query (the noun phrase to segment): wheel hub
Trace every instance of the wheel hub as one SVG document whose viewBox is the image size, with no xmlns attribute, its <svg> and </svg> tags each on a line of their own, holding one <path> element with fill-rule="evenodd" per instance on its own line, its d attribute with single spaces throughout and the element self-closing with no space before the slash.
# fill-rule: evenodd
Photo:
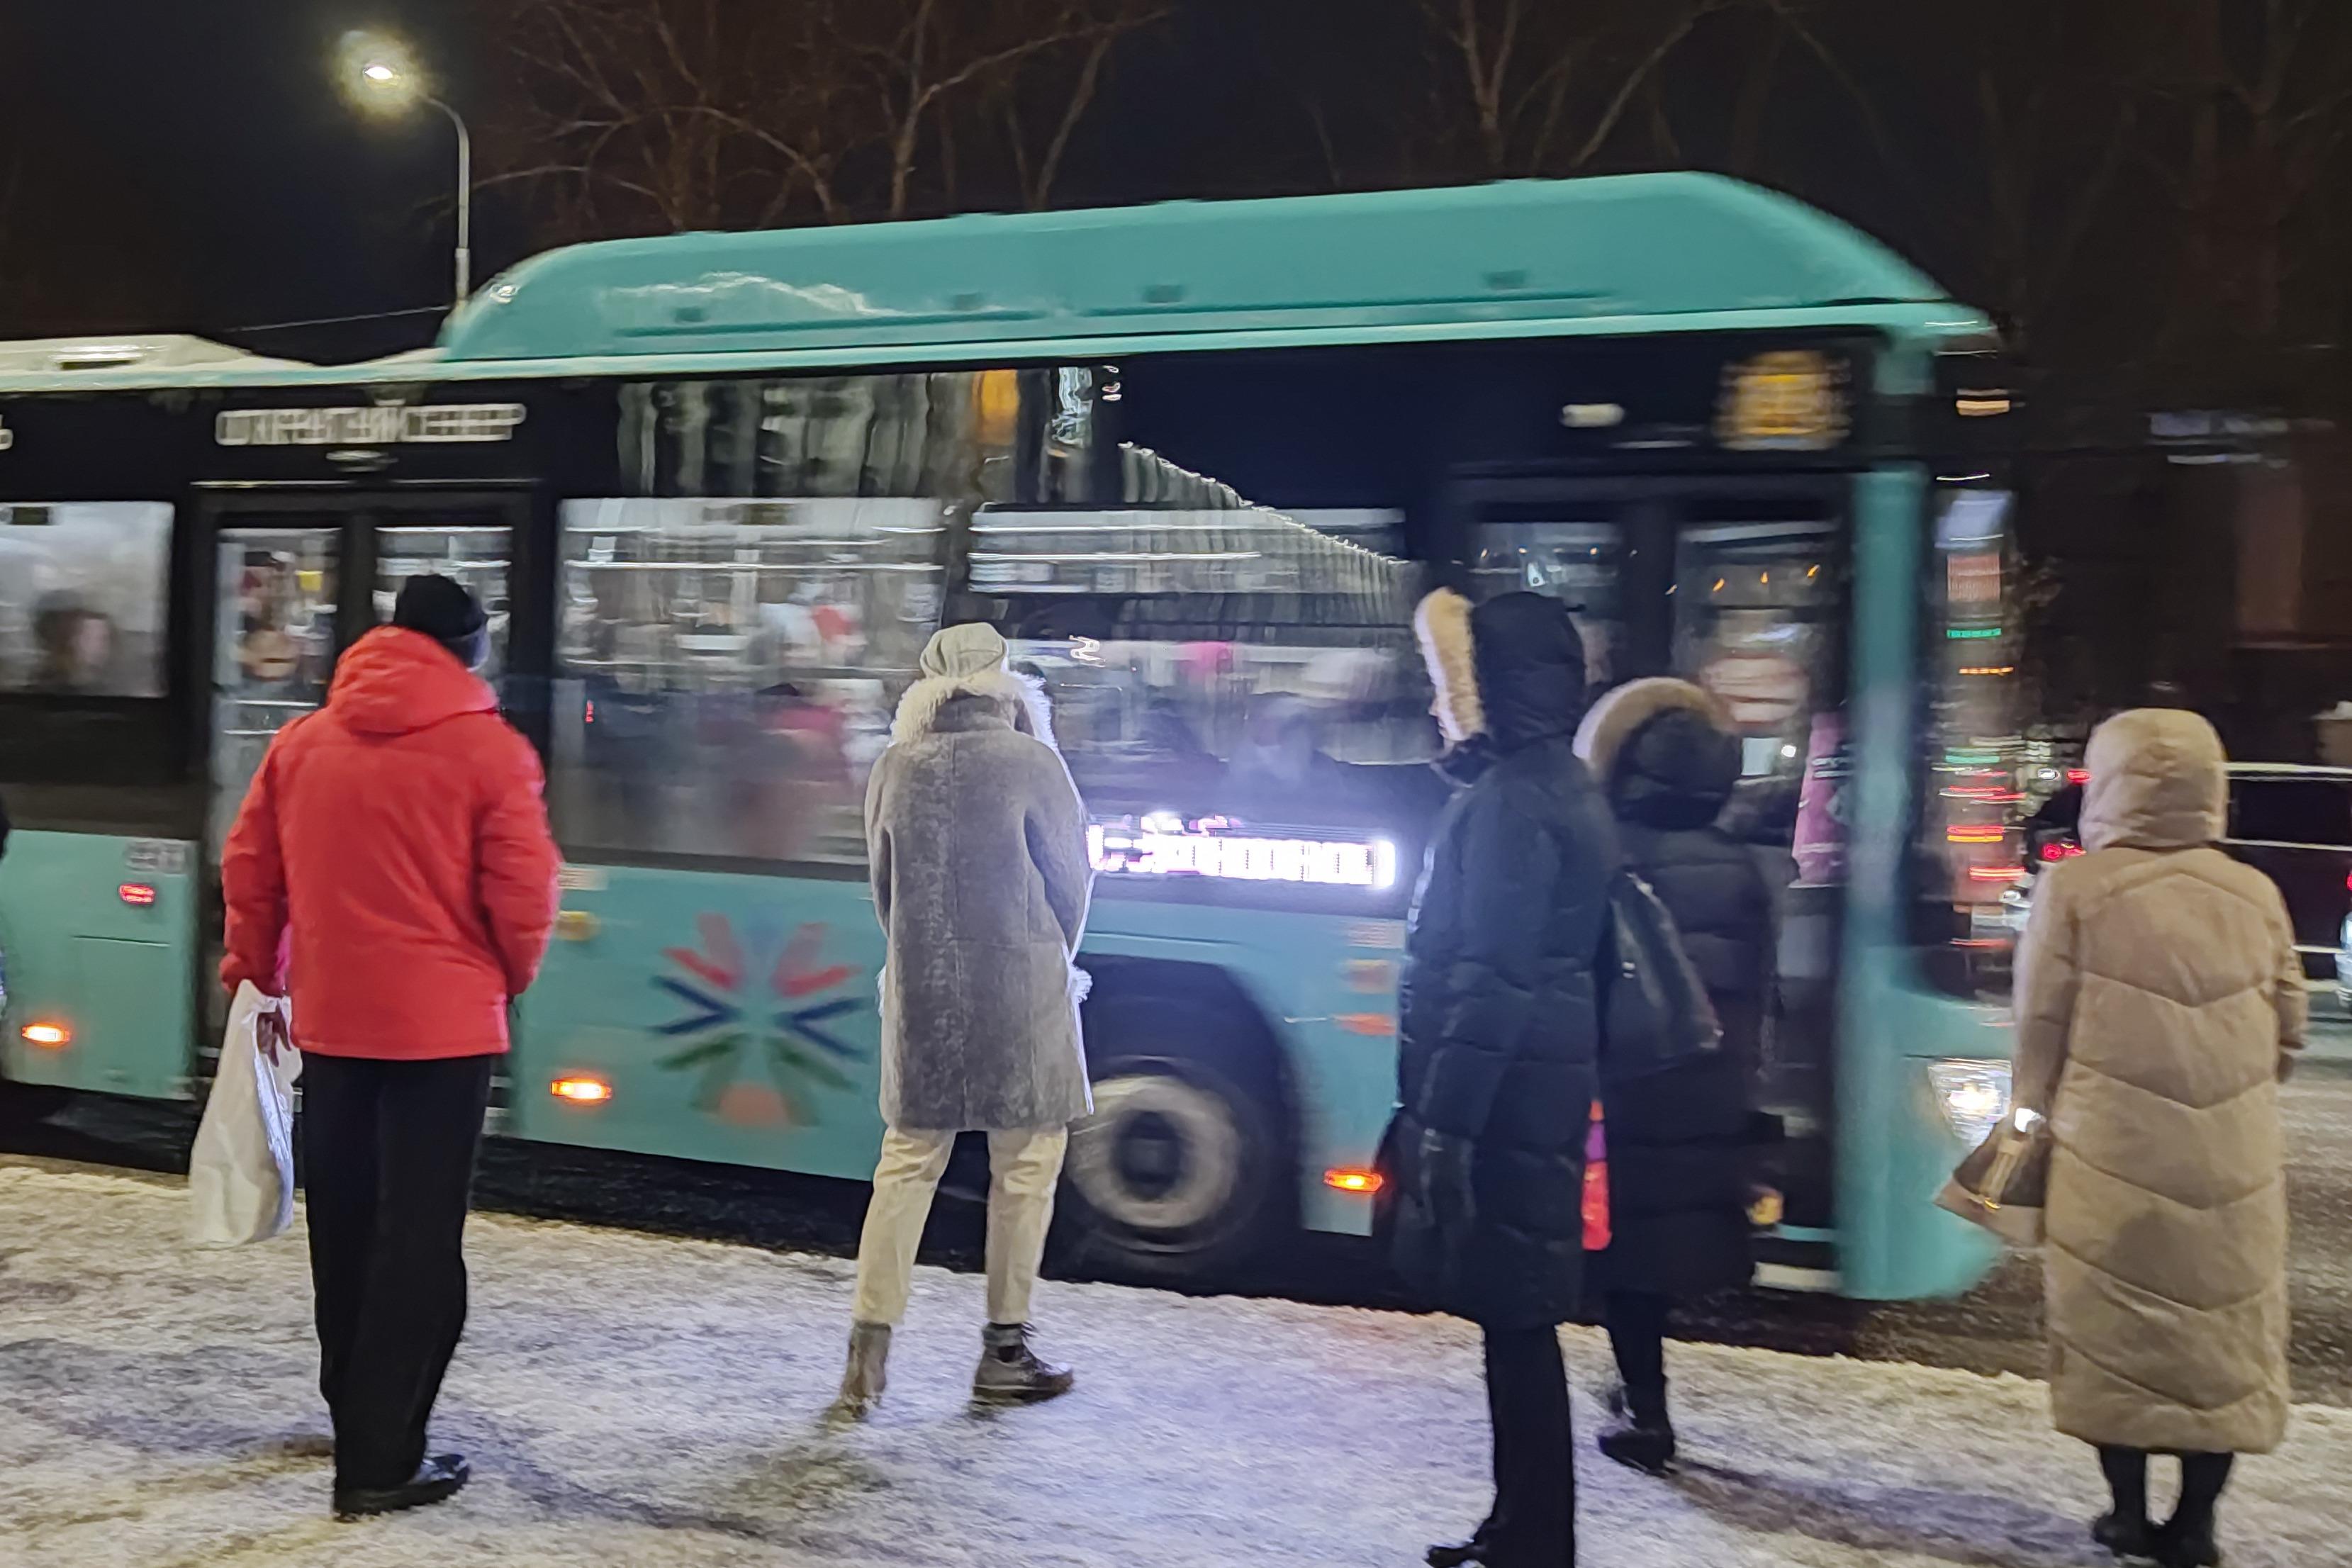
<svg viewBox="0 0 2352 1568">
<path fill-rule="evenodd" d="M 1136 1074 L 1104 1079 L 1094 1086 L 1096 1112 L 1074 1130 L 1069 1160 L 1071 1179 L 1080 1195 L 1105 1219 L 1135 1231 L 1166 1235 L 1190 1230 L 1212 1220 L 1232 1202 L 1242 1181 L 1242 1134 L 1231 1111 L 1217 1095 L 1171 1074 Z"/>
</svg>

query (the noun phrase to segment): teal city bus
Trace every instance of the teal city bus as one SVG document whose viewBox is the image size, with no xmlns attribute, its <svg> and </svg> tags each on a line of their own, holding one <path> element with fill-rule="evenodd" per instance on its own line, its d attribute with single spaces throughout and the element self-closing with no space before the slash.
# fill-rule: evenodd
<svg viewBox="0 0 2352 1568">
<path fill-rule="evenodd" d="M 1888 1299 L 1961 1290 L 1990 1265 L 1989 1247 L 1928 1202 L 1944 1172 L 2006 1103 L 2003 894 L 2021 876 L 2010 824 L 2010 503 L 1992 451 L 2011 403 L 1985 321 L 1861 235 L 1784 198 L 1712 176 L 1660 176 L 604 242 L 529 260 L 452 313 L 433 350 L 337 368 L 266 362 L 191 339 L 0 344 L 0 789 L 19 829 L 0 868 L 1 1094 L 191 1095 L 218 1026 L 216 848 L 270 734 L 322 699 L 339 649 L 385 616 L 400 580 L 433 569 L 467 580 L 490 605 L 502 705 L 543 754 L 565 871 L 554 950 L 520 1012 L 499 1125 L 509 1137 L 865 1179 L 877 1146 L 876 977 L 883 956 L 862 866 L 861 789 L 926 637 L 946 621 L 990 620 L 1049 689 L 1064 749 L 1088 802 L 1099 891 L 1083 956 L 1096 1112 L 1072 1142 L 1063 1241 L 1141 1278 L 1211 1278 L 1289 1233 L 1368 1231 L 1393 1079 L 1397 986 L 1412 887 L 1441 792 L 1410 610 L 1431 584 L 1559 594 L 1576 610 L 1596 687 L 1664 671 L 1705 681 L 1740 725 L 1746 775 L 1729 815 L 1778 891 L 1773 998 L 1759 1081 L 1784 1131 L 1762 1283 Z"/>
</svg>

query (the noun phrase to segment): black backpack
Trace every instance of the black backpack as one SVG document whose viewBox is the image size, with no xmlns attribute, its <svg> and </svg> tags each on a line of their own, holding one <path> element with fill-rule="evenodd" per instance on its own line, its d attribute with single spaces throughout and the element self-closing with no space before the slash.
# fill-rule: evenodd
<svg viewBox="0 0 2352 1568">
<path fill-rule="evenodd" d="M 1612 872 L 1608 889 L 1608 918 L 1596 966 L 1601 1035 L 1601 1064 L 1604 1078 L 1620 1081 L 1665 1071 L 1716 1056 L 1722 1045 L 1722 1028 L 1700 977 L 1684 948 L 1672 915 L 1649 884 L 1628 868 Z"/>
</svg>

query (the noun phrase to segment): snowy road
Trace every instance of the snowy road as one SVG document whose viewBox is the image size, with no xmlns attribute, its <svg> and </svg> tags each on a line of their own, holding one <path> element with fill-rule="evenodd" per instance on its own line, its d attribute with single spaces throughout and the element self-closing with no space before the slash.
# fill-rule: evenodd
<svg viewBox="0 0 2352 1568">
<path fill-rule="evenodd" d="M 1197 1300 L 1102 1285 L 1048 1285 L 1041 1305 L 1055 1345 L 1080 1366 L 1080 1392 L 1055 1406 L 982 1416 L 964 1404 L 981 1286 L 972 1277 L 924 1270 L 889 1402 L 867 1427 L 832 1431 L 820 1418 L 836 1368 L 848 1274 L 842 1260 L 498 1216 L 474 1230 L 475 1327 L 452 1373 L 439 1436 L 475 1454 L 480 1479 L 450 1508 L 356 1526 L 329 1522 L 299 1239 L 230 1254 L 191 1253 L 176 1240 L 184 1199 L 173 1181 L 0 1164 L 0 1561 L 17 1568 L 541 1565 L 1038 1564 L 1059 1568 L 1403 1563 L 1480 1511 L 1483 1415 L 1471 1331 L 1449 1321 L 1266 1300 Z M 1691 1466 L 1672 1484 L 1588 1462 L 1581 1513 L 1587 1561 L 1614 1568 L 1750 1564 L 2087 1564 L 2095 1478 L 2086 1451 L 2048 1432 L 2036 1384 L 1961 1372 L 1698 1345 L 1674 1353 Z M 2352 1511 L 2352 1410 L 2307 1407 L 2281 1454 L 2247 1464 L 2224 1515 L 2238 1568 L 2345 1563 L 2341 1522 Z M 1569 1331 L 1572 1363 L 1590 1379 L 1604 1361 L 1595 1335 Z"/>
<path fill-rule="evenodd" d="M 805 1252 L 845 1254 L 854 1247 L 865 1198 L 862 1185 L 776 1173 L 495 1141 L 487 1148 L 477 1199 L 484 1208 Z M 2030 1258 L 2016 1258 L 1958 1300 L 1877 1303 L 1758 1292 L 1724 1297 L 1681 1319 L 1689 1336 L 1730 1344 L 2034 1376 L 2043 1364 L 2039 1276 Z M 2332 1061 L 2313 1061 L 2288 1084 L 2282 1106 L 2288 1137 L 2294 1385 L 2298 1400 L 2352 1405 L 2352 1025 L 2337 1024 Z M 78 1101 L 48 1126 L 0 1123 L 0 1159 L 9 1153 L 161 1172 L 184 1171 L 194 1119 L 189 1107 L 99 1098 Z M 1346 1305 L 1384 1305 L 1393 1288 L 1367 1249 L 1350 1238 L 1301 1236 L 1224 1286 L 1243 1293 Z M 927 1237 L 926 1258 L 967 1268 L 978 1267 L 981 1226 L 976 1204 L 944 1201 Z"/>
</svg>

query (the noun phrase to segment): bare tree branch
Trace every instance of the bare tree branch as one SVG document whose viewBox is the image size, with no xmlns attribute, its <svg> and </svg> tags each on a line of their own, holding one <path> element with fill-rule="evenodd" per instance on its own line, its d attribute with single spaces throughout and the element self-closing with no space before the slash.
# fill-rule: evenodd
<svg viewBox="0 0 2352 1568">
<path fill-rule="evenodd" d="M 1635 93 L 1646 84 L 1672 53 L 1687 39 L 1704 16 L 1720 8 L 1717 0 L 1702 0 L 1684 12 L 1675 26 L 1653 47 L 1633 70 L 1630 71 L 1580 151 L 1570 161 L 1570 169 L 1582 169 L 1601 151 L 1615 130 Z"/>
</svg>

